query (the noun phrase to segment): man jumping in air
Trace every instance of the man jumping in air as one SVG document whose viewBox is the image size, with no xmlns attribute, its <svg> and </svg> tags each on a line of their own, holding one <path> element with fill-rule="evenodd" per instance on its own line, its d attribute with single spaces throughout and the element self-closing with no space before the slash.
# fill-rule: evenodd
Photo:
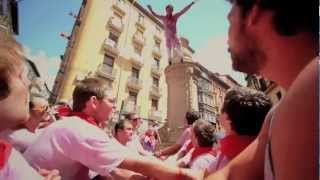
<svg viewBox="0 0 320 180">
<path fill-rule="evenodd" d="M 174 14 L 173 13 L 174 8 L 170 4 L 166 6 L 166 14 L 165 16 L 161 15 L 159 15 L 153 11 L 151 6 L 149 5 L 147 6 L 151 13 L 156 17 L 161 20 L 164 25 L 165 34 L 166 40 L 166 45 L 168 53 L 169 59 L 169 65 L 173 64 L 172 63 L 173 50 L 175 49 L 181 62 L 183 62 L 183 53 L 181 49 L 181 45 L 177 36 L 177 28 L 176 26 L 178 18 L 190 9 L 192 5 L 194 5 L 197 1 L 198 0 L 194 0 L 188 5 L 179 12 Z"/>
</svg>

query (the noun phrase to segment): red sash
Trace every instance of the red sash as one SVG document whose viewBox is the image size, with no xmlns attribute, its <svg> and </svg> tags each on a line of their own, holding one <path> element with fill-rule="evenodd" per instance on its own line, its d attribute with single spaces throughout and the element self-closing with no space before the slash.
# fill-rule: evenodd
<svg viewBox="0 0 320 180">
<path fill-rule="evenodd" d="M 94 118 L 93 117 L 86 114 L 82 112 L 72 112 L 72 115 L 75 116 L 76 116 L 84 120 L 89 123 L 98 127 L 99 127 Z"/>
<path fill-rule="evenodd" d="M 244 150 L 255 138 L 256 137 L 248 136 L 234 135 L 230 135 L 224 138 L 220 141 L 221 147 L 220 149 L 222 154 L 226 156 L 230 160 L 232 159 Z"/>
<path fill-rule="evenodd" d="M 0 140 L 0 169 L 2 169 L 6 164 L 8 160 L 11 153 L 12 147 L 10 144 L 2 140 Z"/>
</svg>

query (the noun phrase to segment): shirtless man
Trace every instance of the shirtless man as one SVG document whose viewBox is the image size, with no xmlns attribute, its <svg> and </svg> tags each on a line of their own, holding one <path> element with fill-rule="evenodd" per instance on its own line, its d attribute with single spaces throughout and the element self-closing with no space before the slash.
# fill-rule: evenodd
<svg viewBox="0 0 320 180">
<path fill-rule="evenodd" d="M 232 65 L 235 70 L 251 74 L 257 73 L 275 82 L 286 89 L 287 93 L 277 107 L 270 112 L 258 137 L 239 155 L 220 171 L 211 175 L 207 179 L 213 180 L 217 179 L 221 180 L 226 179 L 248 180 L 263 179 L 270 180 L 274 179 L 281 180 L 317 179 L 318 152 L 317 117 L 316 113 L 318 109 L 317 105 L 317 68 L 318 62 L 315 58 L 318 54 L 318 27 L 318 1 L 312 1 L 302 1 L 266 0 L 255 0 L 251 1 L 235 0 L 229 0 L 232 5 L 228 18 L 230 24 L 228 44 L 232 59 Z"/>
<path fill-rule="evenodd" d="M 181 62 L 183 62 L 183 53 L 181 49 L 181 45 L 177 36 L 177 29 L 176 25 L 178 20 L 180 16 L 187 12 L 191 7 L 193 5 L 198 1 L 194 0 L 188 5 L 179 12 L 174 14 L 173 15 L 173 10 L 174 10 L 173 6 L 170 4 L 166 6 L 166 15 L 159 15 L 153 11 L 151 6 L 149 5 L 147 6 L 151 13 L 156 17 L 161 20 L 164 25 L 166 41 L 166 45 L 168 53 L 169 59 L 169 65 L 173 64 L 172 63 L 173 54 L 173 50 L 177 50 L 176 51 Z"/>
</svg>

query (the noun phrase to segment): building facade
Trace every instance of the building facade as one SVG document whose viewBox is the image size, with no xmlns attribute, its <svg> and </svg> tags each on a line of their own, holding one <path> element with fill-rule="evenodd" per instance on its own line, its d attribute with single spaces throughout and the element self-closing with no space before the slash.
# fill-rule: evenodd
<svg viewBox="0 0 320 180">
<path fill-rule="evenodd" d="M 51 102 L 66 101 L 70 101 L 76 82 L 87 77 L 98 77 L 102 79 L 112 87 L 117 100 L 117 110 L 122 113 L 137 112 L 141 117 L 159 122 L 163 122 L 166 117 L 167 109 L 167 88 L 163 71 L 168 63 L 165 48 L 164 36 L 162 24 L 147 12 L 144 8 L 134 1 L 110 0 L 97 0 L 93 1 L 83 1 L 73 28 L 71 35 L 67 37 L 69 41 L 64 55 L 61 57 L 62 61 L 60 67 L 54 86 Z"/>
<path fill-rule="evenodd" d="M 40 74 L 34 62 L 26 58 L 25 60 L 27 68 L 28 68 L 28 78 L 31 82 L 30 90 L 30 94 L 32 95 L 44 97 L 44 98 L 49 99 L 51 93 L 46 83 L 42 78 L 41 80 Z"/>
<path fill-rule="evenodd" d="M 247 83 L 247 87 L 264 92 L 265 93 L 269 96 L 273 104 L 274 104 L 280 101 L 281 99 L 285 94 L 285 90 L 281 87 L 275 83 L 260 76 L 256 75 L 247 75 L 246 78 Z"/>
<path fill-rule="evenodd" d="M 230 88 L 236 86 L 240 85 L 230 77 L 228 82 L 225 83 L 224 76 L 210 72 L 210 71 L 200 64 L 192 61 L 187 61 L 183 63 L 176 63 L 170 66 L 165 69 L 166 80 L 168 88 L 168 121 L 160 133 L 162 139 L 166 145 L 174 143 L 186 126 L 185 115 L 186 111 L 199 111 L 202 119 L 209 121 L 213 123 L 217 123 L 217 121 L 226 91 Z M 182 46 L 185 50 L 192 49 L 187 47 Z"/>
<path fill-rule="evenodd" d="M 15 0 L 0 0 L 0 31 L 4 31 L 11 34 L 17 34 L 19 33 L 18 20 L 18 2 Z"/>
</svg>

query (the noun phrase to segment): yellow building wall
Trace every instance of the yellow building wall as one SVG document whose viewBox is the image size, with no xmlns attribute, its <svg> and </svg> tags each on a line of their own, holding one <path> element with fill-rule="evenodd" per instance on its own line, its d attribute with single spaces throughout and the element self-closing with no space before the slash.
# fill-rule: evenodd
<svg viewBox="0 0 320 180">
<path fill-rule="evenodd" d="M 107 38 L 109 34 L 109 28 L 106 26 L 109 19 L 113 14 L 113 10 L 112 6 L 117 0 L 96 0 L 94 1 L 87 1 L 86 7 L 81 19 L 81 23 L 74 47 L 70 56 L 69 66 L 64 77 L 64 81 L 57 100 L 70 100 L 71 98 L 74 87 L 73 83 L 78 73 L 81 73 L 85 75 L 89 72 L 95 72 L 99 64 L 103 62 L 105 52 L 103 46 L 105 38 Z M 137 8 L 127 2 L 125 10 L 126 13 L 122 21 L 124 25 L 124 28 L 118 40 L 118 47 L 120 51 L 119 58 L 115 59 L 113 67 L 117 72 L 113 85 L 114 94 L 117 96 L 117 109 L 120 110 L 121 102 L 128 97 L 127 79 L 131 74 L 132 63 L 129 61 L 134 52 L 132 40 L 133 35 L 136 31 L 136 23 L 138 19 L 139 11 Z M 138 96 L 137 103 L 140 107 L 140 115 L 144 118 L 148 118 L 149 112 L 151 108 L 150 88 L 152 84 L 151 66 L 153 59 L 152 51 L 154 44 L 154 34 L 156 34 L 156 23 L 145 15 L 144 16 L 144 22 L 146 29 L 144 33 L 146 40 L 145 45 L 142 51 L 143 57 L 143 65 L 140 70 L 139 80 L 143 80 L 143 88 L 139 91 Z M 167 107 L 167 87 L 164 76 L 163 71 L 167 63 L 167 57 L 165 49 L 164 35 L 162 31 L 161 53 L 162 57 L 160 60 L 160 66 L 162 69 L 162 73 L 160 77 L 159 86 L 163 92 L 159 102 L 158 107 L 162 114 L 162 119 L 166 119 Z"/>
</svg>

